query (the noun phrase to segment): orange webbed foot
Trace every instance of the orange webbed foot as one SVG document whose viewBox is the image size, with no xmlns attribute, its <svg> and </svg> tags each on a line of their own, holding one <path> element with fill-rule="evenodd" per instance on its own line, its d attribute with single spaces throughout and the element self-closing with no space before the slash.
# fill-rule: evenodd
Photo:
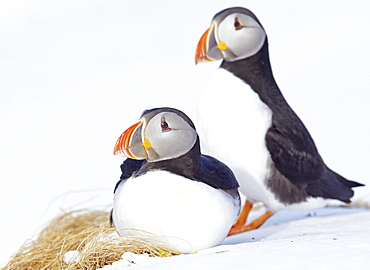
<svg viewBox="0 0 370 270">
<path fill-rule="evenodd" d="M 254 204 L 247 200 L 246 200 L 245 204 L 239 215 L 238 219 L 237 220 L 230 230 L 228 234 L 228 236 L 240 233 L 251 230 L 256 229 L 262 225 L 268 218 L 272 216 L 272 212 L 268 211 L 264 214 L 253 221 L 250 224 L 246 225 L 245 224 L 249 214 Z"/>
<path fill-rule="evenodd" d="M 273 213 L 269 211 L 267 211 L 267 212 L 250 223 L 251 224 L 245 225 L 237 226 L 234 224 L 230 230 L 228 234 L 228 236 L 229 236 L 256 229 L 262 225 L 268 218 L 272 216 Z"/>
</svg>

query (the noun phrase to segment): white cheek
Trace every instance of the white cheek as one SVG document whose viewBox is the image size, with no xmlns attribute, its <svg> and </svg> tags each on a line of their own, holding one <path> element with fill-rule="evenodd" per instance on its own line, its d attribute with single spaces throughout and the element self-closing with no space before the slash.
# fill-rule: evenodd
<svg viewBox="0 0 370 270">
<path fill-rule="evenodd" d="M 161 139 L 158 139 L 152 143 L 153 149 L 155 149 L 161 160 L 162 159 L 167 159 L 176 158 L 183 155 L 189 151 L 194 145 L 196 141 L 196 133 L 192 131 L 186 131 L 182 130 L 180 136 L 180 132 L 175 130 L 171 130 L 171 131 L 160 134 Z"/>
<path fill-rule="evenodd" d="M 164 132 L 160 131 L 160 132 L 156 137 L 155 139 L 151 140 L 152 142 L 152 146 L 153 148 L 159 156 L 159 157 L 163 158 L 167 156 L 171 156 L 171 155 L 174 150 L 173 150 L 175 142 L 175 139 L 173 135 L 173 131 Z"/>
<path fill-rule="evenodd" d="M 247 29 L 242 29 L 236 32 L 241 32 L 232 36 L 227 43 L 229 52 L 225 51 L 225 59 L 229 61 L 234 61 L 246 58 L 255 55 L 262 47 L 264 43 L 265 39 L 265 34 L 262 29 L 258 28 L 249 28 Z"/>
<path fill-rule="evenodd" d="M 223 21 L 222 21 L 218 27 L 218 32 L 217 30 L 218 38 L 217 42 L 223 41 L 224 42 L 229 46 L 229 42 L 230 44 L 235 38 L 238 31 L 235 31 L 234 24 L 234 19 L 230 17 L 228 17 Z"/>
<path fill-rule="evenodd" d="M 266 35 L 263 29 L 255 22 L 249 19 L 248 22 L 243 23 L 244 27 L 238 30 L 235 30 L 233 21 L 230 16 L 229 18 L 227 18 L 220 24 L 218 34 L 219 32 L 219 41 L 225 42 L 228 47 L 228 49 L 224 51 L 224 58 L 228 61 L 234 61 L 249 57 L 255 54 L 260 50 L 263 45 L 266 38 Z"/>
<path fill-rule="evenodd" d="M 145 132 L 144 137 L 148 139 L 153 149 L 148 149 L 149 156 L 148 161 L 152 162 L 171 159 L 179 157 L 187 153 L 194 145 L 197 139 L 197 134 L 195 130 L 184 120 L 177 115 L 173 113 L 166 113 L 162 114 L 159 114 L 153 117 L 147 125 Z M 162 116 L 165 118 L 171 130 L 167 131 L 163 131 L 160 125 Z"/>
</svg>

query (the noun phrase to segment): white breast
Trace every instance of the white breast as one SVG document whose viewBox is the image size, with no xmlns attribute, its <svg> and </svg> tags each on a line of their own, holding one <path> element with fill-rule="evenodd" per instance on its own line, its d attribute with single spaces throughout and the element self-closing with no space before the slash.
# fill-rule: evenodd
<svg viewBox="0 0 370 270">
<path fill-rule="evenodd" d="M 264 183 L 268 177 L 269 167 L 271 163 L 271 159 L 265 143 L 265 136 L 268 129 L 271 125 L 272 113 L 270 109 L 248 85 L 228 71 L 220 68 L 216 72 L 203 90 L 199 104 L 199 112 L 200 124 L 198 128 L 203 152 L 212 155 L 228 165 L 234 172 L 240 185 L 240 191 L 252 202 L 264 202 L 269 208 L 276 208 L 271 204 L 279 204 L 275 199 L 273 195 L 266 187 Z"/>
<path fill-rule="evenodd" d="M 130 178 L 119 186 L 115 193 L 113 211 L 113 220 L 116 228 L 121 236 L 139 236 L 163 245 L 181 253 L 189 253 L 217 245 L 225 238 L 230 228 L 235 221 L 239 212 L 239 202 L 226 192 L 211 187 L 203 183 L 194 181 L 163 171 L 154 171 L 136 178 Z"/>
</svg>

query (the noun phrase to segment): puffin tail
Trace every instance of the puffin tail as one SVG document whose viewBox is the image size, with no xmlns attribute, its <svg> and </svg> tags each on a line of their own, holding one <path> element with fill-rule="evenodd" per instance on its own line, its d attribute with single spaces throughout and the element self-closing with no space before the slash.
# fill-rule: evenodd
<svg viewBox="0 0 370 270">
<path fill-rule="evenodd" d="M 319 181 L 319 185 L 309 185 L 306 190 L 311 196 L 316 197 L 321 197 L 340 200 L 346 203 L 350 203 L 352 198 L 354 194 L 352 188 L 362 186 L 364 186 L 364 184 L 349 180 L 346 179 L 340 175 L 327 168 L 326 172 L 324 174 Z"/>
</svg>

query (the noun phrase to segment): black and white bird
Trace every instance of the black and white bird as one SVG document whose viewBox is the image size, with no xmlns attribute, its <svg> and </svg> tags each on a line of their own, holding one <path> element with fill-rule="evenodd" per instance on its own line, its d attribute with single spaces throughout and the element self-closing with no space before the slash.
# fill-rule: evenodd
<svg viewBox="0 0 370 270">
<path fill-rule="evenodd" d="M 238 216 L 240 209 L 239 185 L 232 171 L 223 163 L 212 157 L 201 154 L 199 138 L 192 121 L 181 111 L 171 108 L 158 108 L 145 111 L 138 122 L 126 130 L 118 139 L 114 149 L 114 153 L 128 157 L 121 167 L 123 174 L 115 189 L 114 201 L 111 219 L 120 236 L 133 236 L 142 237 L 181 253 L 189 253 L 217 245 L 225 238 Z"/>
<path fill-rule="evenodd" d="M 347 180 L 327 167 L 319 154 L 314 142 L 305 126 L 285 100 L 273 76 L 269 58 L 268 43 L 266 32 L 257 18 L 250 10 L 240 7 L 235 7 L 221 11 L 215 15 L 209 28 L 200 39 L 196 52 L 196 63 L 223 59 L 221 65 L 202 92 L 199 104 L 199 111 L 201 134 L 206 152 L 226 163 L 234 172 L 240 185 L 240 190 L 248 199 L 237 222 L 229 234 L 234 234 L 259 227 L 275 212 L 288 205 L 302 202 L 311 197 L 318 197 L 335 199 L 348 203 L 353 195 L 353 188 L 363 184 Z M 267 208 L 266 213 L 248 225 L 243 225 L 254 202 L 262 202 Z"/>
</svg>

